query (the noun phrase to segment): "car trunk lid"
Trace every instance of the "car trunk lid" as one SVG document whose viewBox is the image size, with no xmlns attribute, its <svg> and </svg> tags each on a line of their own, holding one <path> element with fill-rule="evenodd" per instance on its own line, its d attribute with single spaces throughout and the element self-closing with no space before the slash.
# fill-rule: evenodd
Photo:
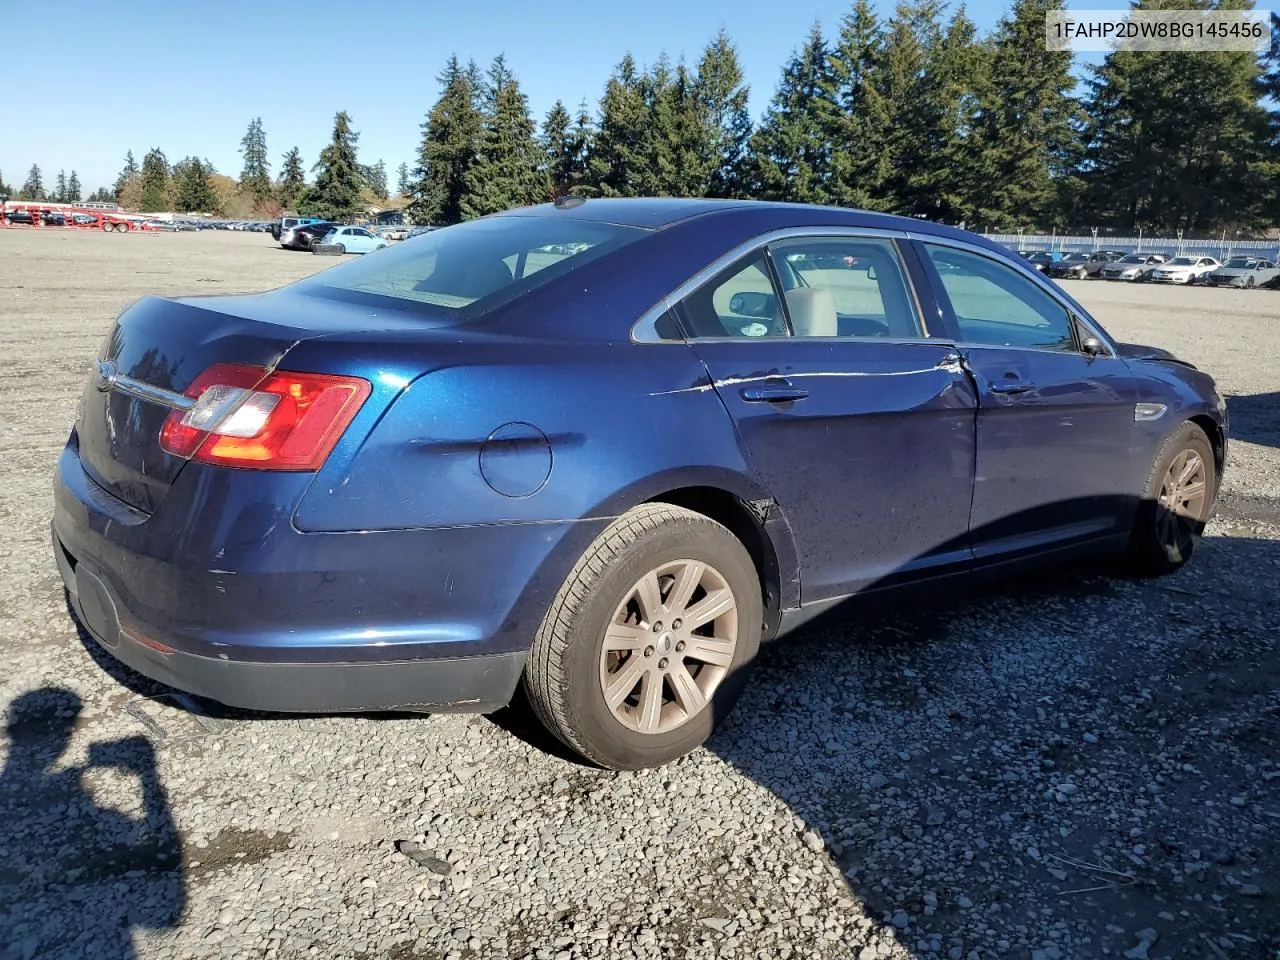
<svg viewBox="0 0 1280 960">
<path fill-rule="evenodd" d="M 81 398 L 76 424 L 81 463 L 94 481 L 121 500 L 148 514 L 156 509 L 187 461 L 164 450 L 160 443 L 161 430 L 169 413 L 190 403 L 183 393 L 198 375 L 214 363 L 237 363 L 274 368 L 295 343 L 326 332 L 277 318 L 264 320 L 242 316 L 246 301 L 263 303 L 265 297 L 195 299 L 185 302 L 146 297 L 125 311 L 115 322 L 95 362 Z"/>
</svg>

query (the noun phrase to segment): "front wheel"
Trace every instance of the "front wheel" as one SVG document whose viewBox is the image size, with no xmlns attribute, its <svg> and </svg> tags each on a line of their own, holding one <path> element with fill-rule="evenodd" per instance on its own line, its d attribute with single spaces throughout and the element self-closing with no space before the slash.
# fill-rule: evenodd
<svg viewBox="0 0 1280 960">
<path fill-rule="evenodd" d="M 1255 285 L 1254 277 L 1250 276 L 1246 278 L 1244 285 L 1246 289 L 1253 289 Z"/>
<path fill-rule="evenodd" d="M 537 715 L 549 731 L 586 759 L 610 769 L 640 769 L 662 765 L 690 752 L 705 742 L 739 697 L 762 637 L 763 617 L 760 580 L 749 552 L 729 530 L 704 515 L 666 504 L 643 504 L 613 522 L 584 553 L 555 597 L 535 639 L 524 674 L 525 689 Z"/>
<path fill-rule="evenodd" d="M 1128 551 L 1128 565 L 1133 572 L 1145 576 L 1160 575 L 1174 571 L 1188 561 L 1202 538 L 1217 492 L 1217 468 L 1212 444 L 1203 429 L 1194 423 L 1185 421 L 1161 447 L 1149 474 L 1143 498 L 1137 510 Z"/>
</svg>

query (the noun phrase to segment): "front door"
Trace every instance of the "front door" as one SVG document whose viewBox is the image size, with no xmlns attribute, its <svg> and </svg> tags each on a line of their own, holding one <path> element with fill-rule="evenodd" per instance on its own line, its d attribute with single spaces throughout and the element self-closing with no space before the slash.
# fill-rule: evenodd
<svg viewBox="0 0 1280 960">
<path fill-rule="evenodd" d="M 972 558 L 966 541 L 972 481 L 976 395 L 951 342 L 925 337 L 894 241 L 885 238 L 823 237 L 789 239 L 747 256 L 686 298 L 679 307 L 680 318 L 735 424 L 747 456 L 790 525 L 800 555 L 802 599 L 805 603 L 847 595 L 874 586 L 921 577 Z"/>
<path fill-rule="evenodd" d="M 933 266 L 942 309 L 954 327 L 958 346 L 978 386 L 980 407 L 977 422 L 976 472 L 971 523 L 972 546 L 978 558 L 1038 550 L 1125 532 L 1136 504 L 1132 450 L 1137 387 L 1125 362 L 1106 350 L 1096 355 L 1084 349 L 1080 326 L 1067 307 L 1032 279 L 994 257 L 966 249 L 924 242 L 925 260 Z"/>
</svg>

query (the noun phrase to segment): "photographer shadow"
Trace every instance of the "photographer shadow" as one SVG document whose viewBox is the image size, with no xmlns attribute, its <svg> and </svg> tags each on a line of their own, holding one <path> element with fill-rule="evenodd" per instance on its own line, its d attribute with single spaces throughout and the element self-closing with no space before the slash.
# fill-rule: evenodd
<svg viewBox="0 0 1280 960">
<path fill-rule="evenodd" d="M 79 696 L 64 688 L 48 687 L 22 694 L 9 707 L 6 729 L 6 760 L 0 775 L 0 857 L 0 960 L 46 957 L 124 960 L 134 957 L 134 929 L 158 930 L 177 926 L 186 902 L 180 842 L 149 740 L 140 736 L 89 745 L 83 765 L 64 764 L 83 708 Z M 140 803 L 136 786 L 120 784 L 121 775 L 141 786 Z M 120 804 L 120 808 L 99 801 L 104 794 Z"/>
</svg>

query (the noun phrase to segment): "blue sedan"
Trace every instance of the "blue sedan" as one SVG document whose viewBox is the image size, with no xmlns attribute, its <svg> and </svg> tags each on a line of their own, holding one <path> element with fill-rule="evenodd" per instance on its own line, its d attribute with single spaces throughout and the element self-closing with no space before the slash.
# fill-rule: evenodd
<svg viewBox="0 0 1280 960">
<path fill-rule="evenodd" d="M 1169 572 L 1188 560 L 1212 511 L 1228 446 L 1225 405 L 1208 376 L 1160 349 L 1116 342 L 1078 303 L 1015 255 L 971 233 L 904 218 L 833 208 L 731 201 L 571 199 L 434 230 L 372 258 L 348 262 L 266 295 L 143 299 L 120 315 L 91 371 L 57 475 L 52 544 L 76 617 L 105 650 L 150 678 L 233 706 L 272 711 L 497 711 L 523 689 L 546 727 L 585 758 L 612 769 L 657 766 L 698 747 L 733 706 L 760 646 L 847 600 L 925 590 L 980 569 L 1026 570 L 1033 563 L 1118 553 L 1136 574 Z"/>
<path fill-rule="evenodd" d="M 335 226 L 321 238 L 312 243 L 311 250 L 313 254 L 331 253 L 342 254 L 359 254 L 370 253 L 388 247 L 390 243 L 384 238 L 376 235 L 364 228 L 356 226 Z"/>
</svg>

